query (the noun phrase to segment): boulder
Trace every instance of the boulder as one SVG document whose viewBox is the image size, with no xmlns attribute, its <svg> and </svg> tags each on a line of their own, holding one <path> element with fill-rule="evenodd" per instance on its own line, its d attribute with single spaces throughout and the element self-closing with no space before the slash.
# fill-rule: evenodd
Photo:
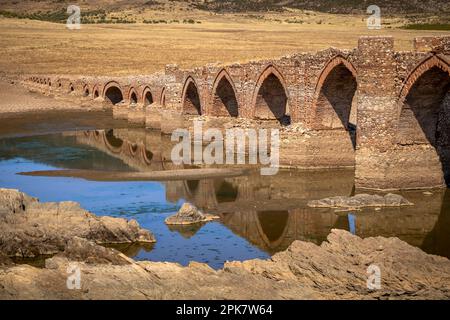
<svg viewBox="0 0 450 320">
<path fill-rule="evenodd" d="M 165 221 L 166 224 L 171 225 L 188 225 L 208 222 L 220 218 L 213 215 L 205 214 L 193 205 L 189 203 L 184 203 L 180 209 L 175 215 L 168 217 Z"/>
<path fill-rule="evenodd" d="M 0 252 L 7 256 L 26 257 L 35 257 L 41 255 L 50 255 L 63 251 L 69 240 L 78 237 L 94 241 L 98 244 L 150 243 L 156 242 L 154 236 L 148 231 L 141 228 L 135 220 L 128 221 L 120 218 L 104 217 L 99 217 L 81 208 L 79 204 L 72 202 L 50 203 L 41 203 L 36 199 L 28 196 L 16 190 L 0 189 Z"/>
</svg>

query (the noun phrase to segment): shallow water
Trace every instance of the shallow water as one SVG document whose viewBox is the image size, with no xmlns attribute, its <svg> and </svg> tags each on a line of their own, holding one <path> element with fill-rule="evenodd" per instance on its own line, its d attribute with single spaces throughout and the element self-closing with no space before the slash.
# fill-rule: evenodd
<svg viewBox="0 0 450 320">
<path fill-rule="evenodd" d="M 312 209 L 306 205 L 308 200 L 340 195 L 350 195 L 354 193 L 354 172 L 349 170 L 320 171 L 281 171 L 275 176 L 260 176 L 258 172 L 245 176 L 233 178 L 208 179 L 197 181 L 137 182 L 122 181 L 102 182 L 63 177 L 18 176 L 18 172 L 59 169 L 86 169 L 116 171 L 144 171 L 170 169 L 174 168 L 166 156 L 170 150 L 170 145 L 159 133 L 137 129 L 119 129 L 115 130 L 85 131 L 58 133 L 37 136 L 0 139 L 0 187 L 15 188 L 38 198 L 42 201 L 77 201 L 86 209 L 97 214 L 136 219 L 141 225 L 154 233 L 157 240 L 156 245 L 144 247 L 137 246 L 119 247 L 125 253 L 139 260 L 170 261 L 185 265 L 190 261 L 205 262 L 215 268 L 221 268 L 226 260 L 245 260 L 255 258 L 265 258 L 288 247 L 295 240 L 303 240 L 321 244 L 333 228 L 345 229 L 362 237 L 375 236 L 396 236 L 427 252 L 450 257 L 450 190 L 434 190 L 432 195 L 426 195 L 419 191 L 401 193 L 416 205 L 411 207 L 383 209 L 379 211 L 372 209 L 356 212 L 336 212 L 326 209 Z M 176 212 L 186 200 L 207 212 L 219 215 L 221 220 L 203 225 L 186 227 L 169 227 L 164 224 L 165 218 Z"/>
</svg>

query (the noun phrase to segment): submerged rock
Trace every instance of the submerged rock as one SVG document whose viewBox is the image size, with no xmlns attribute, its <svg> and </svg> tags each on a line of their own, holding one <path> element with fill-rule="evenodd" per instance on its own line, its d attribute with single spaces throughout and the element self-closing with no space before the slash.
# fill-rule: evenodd
<svg viewBox="0 0 450 320">
<path fill-rule="evenodd" d="M 265 260 L 256 259 L 242 262 L 227 262 L 222 270 L 214 270 L 205 264 L 192 262 L 186 267 L 175 263 L 143 261 L 137 263 L 114 250 L 105 249 L 83 239 L 75 239 L 68 244 L 65 252 L 47 260 L 45 268 L 38 268 L 26 265 L 16 265 L 0 268 L 0 299 L 274 299 L 450 299 L 450 260 L 425 253 L 396 238 L 379 237 L 362 239 L 342 230 L 332 230 L 325 243 L 319 246 L 312 243 L 296 241 L 285 251 L 274 255 L 271 259 Z M 74 265 L 80 269 L 80 290 L 71 290 L 66 287 L 68 267 Z M 371 265 L 380 269 L 380 289 L 369 289 L 367 285 Z M 82 261 L 88 258 L 89 264 Z"/>
<path fill-rule="evenodd" d="M 168 217 L 165 221 L 166 224 L 171 225 L 188 225 L 208 222 L 220 218 L 209 214 L 205 214 L 198 209 L 190 203 L 184 203 L 180 210 L 175 215 Z"/>
<path fill-rule="evenodd" d="M 99 244 L 126 243 L 150 243 L 155 242 L 153 235 L 148 231 L 141 228 L 135 220 L 128 221 L 120 218 L 104 217 L 98 217 L 82 208 L 76 203 L 72 202 L 50 203 L 41 203 L 36 199 L 28 196 L 16 190 L 0 189 L 0 252 L 7 256 L 30 257 L 55 254 L 65 249 L 67 242 L 75 237 L 91 240 Z"/>
<path fill-rule="evenodd" d="M 308 202 L 308 207 L 319 208 L 352 208 L 375 207 L 394 207 L 409 206 L 414 205 L 410 201 L 399 195 L 389 193 L 384 196 L 377 195 L 363 194 L 359 194 L 351 197 L 343 196 L 339 196 L 321 199 L 322 200 L 313 200 Z"/>
</svg>

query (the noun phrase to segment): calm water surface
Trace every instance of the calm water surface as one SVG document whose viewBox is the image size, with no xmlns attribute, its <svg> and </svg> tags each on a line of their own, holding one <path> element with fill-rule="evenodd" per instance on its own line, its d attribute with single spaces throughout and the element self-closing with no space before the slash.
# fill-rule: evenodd
<svg viewBox="0 0 450 320">
<path fill-rule="evenodd" d="M 117 171 L 144 171 L 174 169 L 173 165 L 167 160 L 171 149 L 169 141 L 158 133 L 137 129 L 105 130 L 69 132 L 17 138 L 0 139 L 0 187 L 15 188 L 38 198 L 42 201 L 77 201 L 86 209 L 96 214 L 136 219 L 143 227 L 153 231 L 158 243 L 146 247 L 136 246 L 120 247 L 122 251 L 138 260 L 171 261 L 185 265 L 190 261 L 205 262 L 215 268 L 220 268 L 226 260 L 243 260 L 255 258 L 265 258 L 288 247 L 295 240 L 303 240 L 321 244 L 333 228 L 345 229 L 362 237 L 375 236 L 396 236 L 427 252 L 450 257 L 450 190 L 436 190 L 429 196 L 419 191 L 401 193 L 416 205 L 412 207 L 377 210 L 369 209 L 358 212 L 335 212 L 331 210 L 307 208 L 306 201 L 330 196 L 354 194 L 354 172 L 347 170 L 324 171 L 320 172 L 282 171 L 277 175 L 262 177 L 256 172 L 244 177 L 185 181 L 151 182 L 101 182 L 61 177 L 24 176 L 16 173 L 32 171 L 59 169 L 87 169 Z M 169 227 L 164 224 L 165 218 L 175 213 L 186 200 L 207 212 L 219 215 L 221 220 L 203 225 L 184 227 Z"/>
</svg>

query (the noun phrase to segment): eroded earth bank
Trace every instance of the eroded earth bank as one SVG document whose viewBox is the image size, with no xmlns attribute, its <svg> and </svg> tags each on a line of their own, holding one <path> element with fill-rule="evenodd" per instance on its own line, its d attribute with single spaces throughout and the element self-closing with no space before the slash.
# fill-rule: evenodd
<svg viewBox="0 0 450 320">
<path fill-rule="evenodd" d="M 362 239 L 342 230 L 332 230 L 325 242 L 321 246 L 297 240 L 286 250 L 276 254 L 270 259 L 225 263 L 223 269 L 215 270 L 204 264 L 193 262 L 186 267 L 173 263 L 144 261 L 136 262 L 114 249 L 102 245 L 108 244 L 151 243 L 156 240 L 149 231 L 142 229 L 136 221 L 105 217 L 100 218 L 84 210 L 77 203 L 43 203 L 16 190 L 0 189 L 0 299 L 450 299 L 450 261 L 446 258 L 428 254 L 396 238 L 379 237 Z M 381 272 L 381 289 L 371 290 L 367 288 L 368 268 L 371 264 L 378 266 Z M 80 289 L 68 289 L 68 271 L 75 266 L 80 270 Z M 35 266 L 18 262 L 18 258 L 31 258 L 43 255 L 49 255 L 43 264 Z"/>
</svg>

